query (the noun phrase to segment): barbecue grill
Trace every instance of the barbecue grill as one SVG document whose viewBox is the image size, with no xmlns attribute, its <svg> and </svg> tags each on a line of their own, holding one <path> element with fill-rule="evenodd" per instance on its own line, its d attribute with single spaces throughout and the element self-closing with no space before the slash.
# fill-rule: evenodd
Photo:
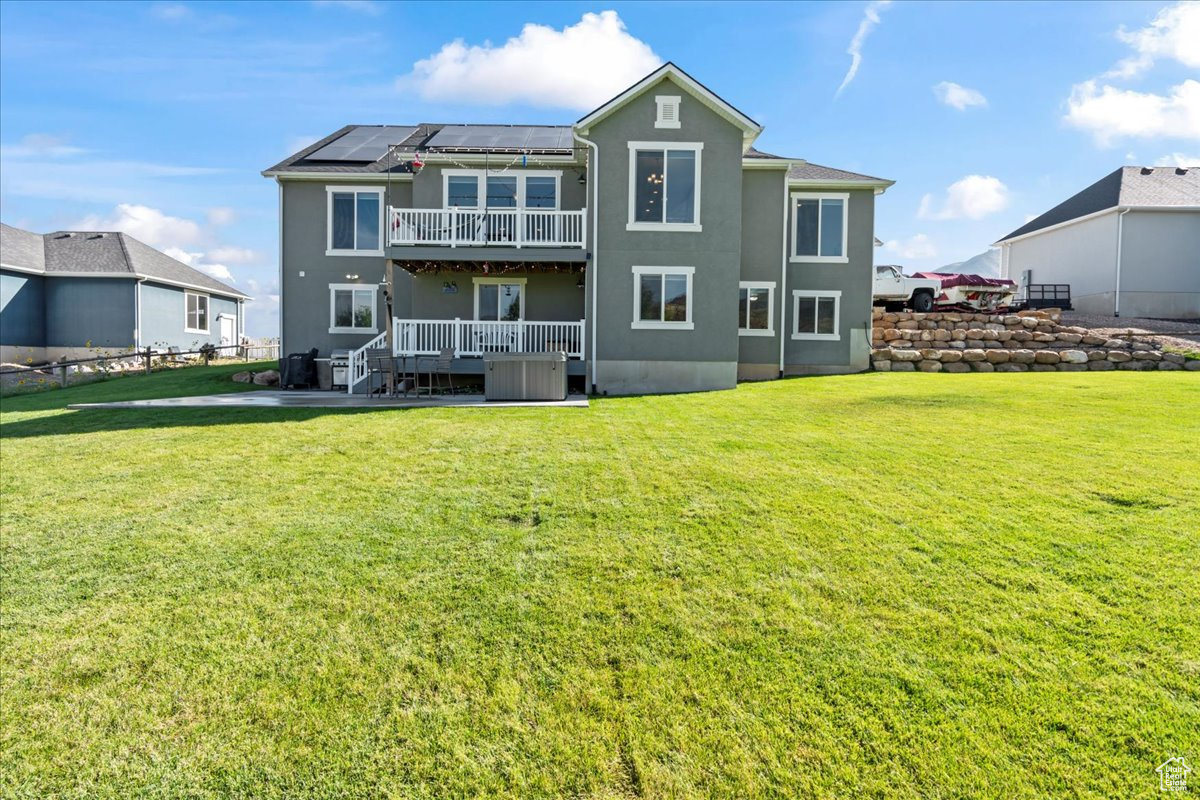
<svg viewBox="0 0 1200 800">
<path fill-rule="evenodd" d="M 332 371 L 332 386 L 346 388 L 349 384 L 350 362 L 351 350 L 347 349 L 333 349 L 330 354 L 330 363 Z"/>
</svg>

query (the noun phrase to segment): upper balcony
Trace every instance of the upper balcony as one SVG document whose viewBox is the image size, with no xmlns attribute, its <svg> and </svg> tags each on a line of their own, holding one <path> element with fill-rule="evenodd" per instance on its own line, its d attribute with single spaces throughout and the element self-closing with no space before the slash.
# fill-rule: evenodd
<svg viewBox="0 0 1200 800">
<path fill-rule="evenodd" d="M 388 207 L 389 246 L 497 247 L 514 248 L 583 248 L 586 240 L 587 211 L 505 207 L 483 209 L 454 207 L 438 209 L 419 209 Z"/>
</svg>

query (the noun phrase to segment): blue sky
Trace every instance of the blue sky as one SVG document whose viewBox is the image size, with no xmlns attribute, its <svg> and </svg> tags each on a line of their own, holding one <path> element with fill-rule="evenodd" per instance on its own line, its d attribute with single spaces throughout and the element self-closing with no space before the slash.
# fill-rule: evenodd
<svg viewBox="0 0 1200 800">
<path fill-rule="evenodd" d="M 660 59 L 674 61 L 765 126 L 758 148 L 898 181 L 878 202 L 879 260 L 923 270 L 974 256 L 996 239 L 1122 164 L 1200 163 L 1200 5 L 1179 3 L 992 3 L 584 4 L 574 3 L 393 4 L 365 2 L 76 4 L 0 3 L 0 208 L 5 222 L 41 232 L 70 227 L 121 228 L 254 294 L 248 333 L 273 334 L 277 248 L 276 187 L 258 173 L 298 148 L 348 123 L 476 122 L 569 123 L 580 116 L 579 99 L 613 92 Z M 853 49 L 859 53 L 858 68 L 846 83 Z"/>
</svg>

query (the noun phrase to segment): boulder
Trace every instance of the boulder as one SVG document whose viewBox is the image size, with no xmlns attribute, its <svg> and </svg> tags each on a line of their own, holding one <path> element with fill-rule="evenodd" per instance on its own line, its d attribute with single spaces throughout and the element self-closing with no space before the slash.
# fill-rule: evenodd
<svg viewBox="0 0 1200 800">
<path fill-rule="evenodd" d="M 1196 359 L 1187 359 L 1183 365 L 1183 368 L 1188 371 L 1200 371 L 1200 360 Z"/>
<path fill-rule="evenodd" d="M 957 363 L 942 364 L 942 371 L 949 373 L 962 373 L 971 372 L 971 366 L 968 364 L 959 362 Z"/>
<path fill-rule="evenodd" d="M 1003 372 L 1007 373 L 1027 371 L 1029 367 L 1025 364 L 1021 363 L 1011 363 L 1007 363 L 994 365 L 994 370 L 997 372 Z"/>
<path fill-rule="evenodd" d="M 985 352 L 985 357 L 988 362 L 993 364 L 1006 363 L 1011 360 L 1012 352 L 1001 349 L 990 349 Z"/>
<path fill-rule="evenodd" d="M 233 374 L 232 378 L 232 382 L 243 383 L 250 383 L 252 379 L 252 373 L 247 371 L 244 371 Z"/>
<path fill-rule="evenodd" d="M 986 359 L 985 351 L 981 349 L 966 349 L 962 351 L 962 360 L 969 362 L 980 362 Z"/>
<path fill-rule="evenodd" d="M 899 329 L 908 330 L 917 330 L 919 326 L 918 322 L 910 319 L 908 320 L 902 320 L 896 323 L 896 327 Z"/>
<path fill-rule="evenodd" d="M 1085 364 L 1089 359 L 1088 354 L 1081 350 L 1070 349 L 1059 352 L 1060 360 L 1065 363 L 1072 364 Z"/>
<path fill-rule="evenodd" d="M 894 328 L 889 328 L 882 331 L 882 337 L 884 341 L 890 341 L 902 338 L 902 333 Z"/>
<path fill-rule="evenodd" d="M 1035 363 L 1029 366 L 1031 371 L 1040 372 L 1057 372 L 1057 364 L 1051 364 Z"/>
<path fill-rule="evenodd" d="M 1162 356 L 1161 353 L 1154 351 L 1135 351 L 1134 355 L 1136 358 L 1148 360 L 1157 362 L 1162 360 Z"/>
<path fill-rule="evenodd" d="M 1087 371 L 1088 369 L 1087 363 L 1071 363 L 1063 362 L 1056 365 L 1057 371 L 1068 372 L 1074 372 Z"/>
<path fill-rule="evenodd" d="M 1007 315 L 1002 318 L 1002 324 L 1008 327 L 1021 326 L 1021 317 L 1014 315 Z"/>
<path fill-rule="evenodd" d="M 930 373 L 942 371 L 942 365 L 940 361 L 928 360 L 922 360 L 917 363 L 917 369 L 920 371 Z"/>
<path fill-rule="evenodd" d="M 976 361 L 969 364 L 970 368 L 976 372 L 993 372 L 997 370 L 999 366 L 1008 366 L 1006 365 L 994 365 L 985 361 Z"/>
<path fill-rule="evenodd" d="M 1165 352 L 1160 355 L 1164 362 L 1169 362 L 1181 365 L 1185 363 L 1187 359 L 1182 354 L 1176 353 Z"/>
<path fill-rule="evenodd" d="M 1103 347 L 1110 350 L 1117 349 L 1129 349 L 1129 342 L 1118 339 L 1110 339 L 1103 342 Z"/>
<path fill-rule="evenodd" d="M 1086 334 L 1081 337 L 1081 343 L 1085 345 L 1094 346 L 1102 345 L 1106 341 L 1104 337 L 1091 334 Z"/>
<path fill-rule="evenodd" d="M 997 333 L 997 340 L 1001 342 L 1007 342 L 1011 340 L 1013 335 L 1013 331 L 1004 330 Z"/>
<path fill-rule="evenodd" d="M 940 351 L 940 360 L 944 363 L 950 363 L 961 362 L 963 359 L 963 355 L 962 351 L 950 349 Z"/>
<path fill-rule="evenodd" d="M 910 349 L 899 349 L 893 348 L 892 353 L 893 371 L 896 371 L 896 362 L 916 362 L 921 360 L 921 352 Z"/>
<path fill-rule="evenodd" d="M 940 361 L 941 354 L 941 350 L 934 348 L 923 348 L 919 352 L 923 359 L 934 361 Z"/>
<path fill-rule="evenodd" d="M 253 381 L 254 385 L 267 386 L 277 385 L 279 381 L 279 372 L 275 370 L 268 370 L 263 372 L 254 374 Z"/>
<path fill-rule="evenodd" d="M 1117 364 L 1119 370 L 1138 371 L 1147 371 L 1155 369 L 1158 363 L 1150 361 L 1149 360 L 1131 360 Z"/>
<path fill-rule="evenodd" d="M 1036 329 L 1039 321 L 1036 317 L 1027 316 L 1022 318 L 1021 324 L 1025 329 L 1030 330 Z"/>
<path fill-rule="evenodd" d="M 1158 362 L 1157 366 L 1159 370 L 1181 370 L 1182 368 L 1180 364 L 1166 360 Z"/>
<path fill-rule="evenodd" d="M 1154 346 L 1151 343 L 1143 341 L 1133 341 L 1131 344 L 1131 349 L 1135 351 L 1143 351 L 1152 350 Z"/>
<path fill-rule="evenodd" d="M 1051 343 L 1056 341 L 1056 335 L 1050 333 L 1038 331 L 1033 334 L 1033 341 L 1045 343 Z"/>
<path fill-rule="evenodd" d="M 979 349 L 983 348 L 984 344 L 982 340 L 969 337 L 964 340 L 964 341 L 967 348 L 972 349 Z"/>
<path fill-rule="evenodd" d="M 947 342 L 952 339 L 952 335 L 949 330 L 939 329 L 932 332 L 933 334 L 933 340 L 941 342 Z"/>
<path fill-rule="evenodd" d="M 1040 351 L 1035 354 L 1034 362 L 1037 364 L 1050 365 L 1055 365 L 1059 363 L 1061 359 L 1057 352 L 1049 351 L 1043 350 L 1045 351 Z"/>
<path fill-rule="evenodd" d="M 889 360 L 874 360 L 872 365 L 874 370 L 884 372 L 891 372 L 892 362 Z"/>
<path fill-rule="evenodd" d="M 1097 360 L 1089 361 L 1087 365 L 1089 371 L 1108 371 L 1116 369 L 1116 363 L 1106 360 Z"/>
<path fill-rule="evenodd" d="M 965 341 L 967 337 L 966 335 L 966 331 L 961 329 L 957 329 L 950 331 L 952 341 L 962 342 Z"/>
<path fill-rule="evenodd" d="M 1016 330 L 1012 332 L 1011 339 L 1012 341 L 1021 342 L 1028 342 L 1033 338 L 1033 334 L 1025 330 Z"/>
<path fill-rule="evenodd" d="M 1022 364 L 1030 364 L 1034 363 L 1036 355 L 1034 351 L 1027 349 L 1020 349 L 1009 352 L 1010 362 Z"/>
<path fill-rule="evenodd" d="M 1106 352 L 1102 350 L 1092 350 L 1088 352 L 1088 357 L 1089 361 L 1102 361 L 1106 359 Z"/>
<path fill-rule="evenodd" d="M 1083 338 L 1081 335 L 1073 333 L 1059 333 L 1056 334 L 1058 341 L 1070 344 L 1079 344 Z"/>
<path fill-rule="evenodd" d="M 893 361 L 891 367 L 891 372 L 911 372 L 915 371 L 915 365 L 911 362 L 897 361 Z"/>
<path fill-rule="evenodd" d="M 1107 356 L 1108 361 L 1116 363 L 1120 363 L 1129 362 L 1132 358 L 1130 354 L 1120 351 L 1110 351 Z"/>
<path fill-rule="evenodd" d="M 966 346 L 965 342 L 961 341 L 953 341 L 946 343 L 949 348 L 960 350 L 964 350 Z"/>
</svg>

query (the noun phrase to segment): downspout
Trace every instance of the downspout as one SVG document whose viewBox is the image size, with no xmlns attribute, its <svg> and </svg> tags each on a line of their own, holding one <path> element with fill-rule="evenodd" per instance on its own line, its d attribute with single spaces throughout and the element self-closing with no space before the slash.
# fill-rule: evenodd
<svg viewBox="0 0 1200 800">
<path fill-rule="evenodd" d="M 1123 217 L 1132 209 L 1126 208 L 1118 213 L 1118 228 L 1116 261 L 1115 282 L 1114 317 L 1120 317 L 1120 287 L 1122 252 L 1123 226 Z"/>
<path fill-rule="evenodd" d="M 592 240 L 591 256 L 589 268 L 590 278 L 587 282 L 591 285 L 590 338 L 591 388 L 594 395 L 596 391 L 597 381 L 596 341 L 597 325 L 597 301 L 598 287 L 597 283 L 598 251 L 598 206 L 599 151 L 597 144 L 575 133 L 574 138 L 589 147 L 594 154 L 588 166 L 589 183 L 592 190 L 591 206 L 592 216 L 591 236 Z"/>
<path fill-rule="evenodd" d="M 277 176 L 278 194 L 278 280 L 279 304 L 278 332 L 279 338 L 279 354 L 281 358 L 285 352 L 283 339 L 284 309 L 284 197 L 282 182 Z"/>
<path fill-rule="evenodd" d="M 787 315 L 787 273 L 788 261 L 787 248 L 788 238 L 789 194 L 788 177 L 791 167 L 783 172 L 783 218 L 781 250 L 780 307 L 780 312 L 778 329 L 780 338 L 779 347 L 779 372 L 781 379 L 784 375 L 785 367 L 785 346 L 787 339 L 786 327 Z"/>
<path fill-rule="evenodd" d="M 135 316 L 134 347 L 136 351 L 142 349 L 141 307 L 141 286 L 145 279 L 140 277 L 135 283 Z"/>
</svg>

